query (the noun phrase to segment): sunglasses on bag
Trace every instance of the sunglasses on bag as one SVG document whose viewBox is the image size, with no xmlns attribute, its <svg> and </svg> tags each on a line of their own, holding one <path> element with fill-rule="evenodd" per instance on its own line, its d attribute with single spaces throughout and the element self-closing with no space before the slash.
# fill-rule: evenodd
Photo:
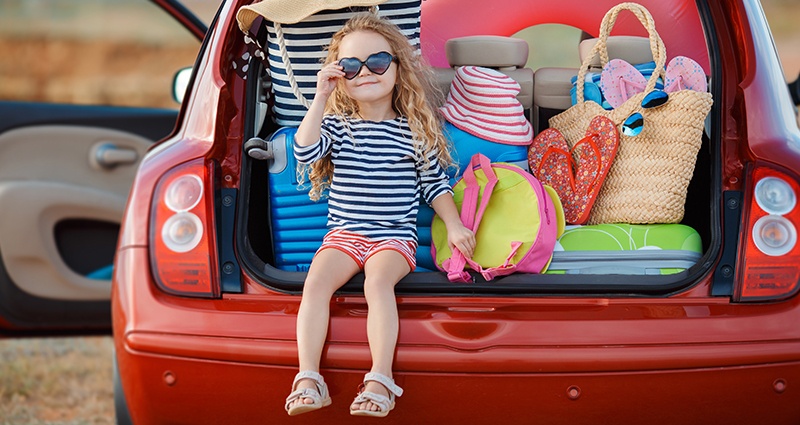
<svg viewBox="0 0 800 425">
<path fill-rule="evenodd" d="M 342 67 L 345 74 L 344 78 L 350 80 L 356 77 L 360 72 L 363 66 L 365 66 L 373 73 L 377 75 L 383 75 L 389 68 L 392 62 L 396 62 L 397 58 L 385 51 L 380 52 L 369 55 L 365 61 L 362 61 L 354 57 L 343 58 L 338 61 L 338 64 Z"/>
</svg>

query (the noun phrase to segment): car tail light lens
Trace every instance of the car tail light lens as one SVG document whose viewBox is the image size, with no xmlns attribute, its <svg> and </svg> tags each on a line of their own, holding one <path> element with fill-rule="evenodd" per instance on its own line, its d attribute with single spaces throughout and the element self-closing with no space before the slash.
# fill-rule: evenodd
<svg viewBox="0 0 800 425">
<path fill-rule="evenodd" d="M 797 242 L 797 227 L 800 223 L 800 210 L 797 206 L 797 197 L 800 192 L 800 185 L 795 177 L 768 167 L 762 166 L 754 169 L 751 174 L 752 192 L 746 194 L 746 205 L 750 206 L 743 215 L 744 223 L 744 232 L 740 240 L 740 270 L 738 279 L 739 285 L 735 298 L 739 301 L 760 301 L 784 299 L 796 293 L 800 287 L 800 249 Z"/>
<path fill-rule="evenodd" d="M 200 159 L 179 166 L 164 175 L 158 183 L 154 200 L 151 228 L 151 261 L 156 282 L 161 289 L 171 294 L 201 297 L 217 297 L 220 293 L 217 271 L 217 257 L 214 227 L 214 200 L 211 184 L 214 180 L 213 166 Z"/>
</svg>

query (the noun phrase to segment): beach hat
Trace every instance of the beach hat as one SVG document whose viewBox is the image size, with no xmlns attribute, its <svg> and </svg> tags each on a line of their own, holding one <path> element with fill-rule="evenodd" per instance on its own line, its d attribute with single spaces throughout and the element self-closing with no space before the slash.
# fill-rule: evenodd
<svg viewBox="0 0 800 425">
<path fill-rule="evenodd" d="M 252 4 L 241 7 L 237 13 L 237 19 L 240 29 L 246 33 L 250 28 L 254 20 L 259 16 L 263 16 L 266 20 L 282 24 L 294 24 L 322 10 L 335 10 L 350 7 L 359 7 L 374 6 L 385 2 L 388 0 L 306 0 L 302 1 L 296 0 L 263 0 Z"/>
<path fill-rule="evenodd" d="M 440 110 L 446 120 L 458 128 L 477 137 L 498 143 L 516 145 L 529 145 L 533 139 L 533 132 L 531 124 L 525 116 L 523 107 L 516 97 L 520 90 L 520 85 L 510 77 L 498 71 L 488 68 L 473 66 L 464 66 L 457 69 L 445 104 Z"/>
</svg>

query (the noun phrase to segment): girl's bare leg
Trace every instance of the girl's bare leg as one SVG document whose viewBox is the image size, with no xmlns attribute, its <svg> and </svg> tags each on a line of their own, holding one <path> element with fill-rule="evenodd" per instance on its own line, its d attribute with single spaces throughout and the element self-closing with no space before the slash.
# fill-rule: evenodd
<svg viewBox="0 0 800 425">
<path fill-rule="evenodd" d="M 321 356 L 328 329 L 331 297 L 335 291 L 343 285 L 354 275 L 360 271 L 359 267 L 351 257 L 336 249 L 328 248 L 317 253 L 311 264 L 305 283 L 297 320 L 297 334 L 299 370 L 319 372 Z M 315 388 L 314 381 L 307 379 L 299 381 L 296 389 Z M 314 403 L 310 398 L 301 398 L 292 403 Z"/>
<path fill-rule="evenodd" d="M 394 290 L 395 285 L 406 275 L 410 272 L 409 264 L 401 254 L 392 250 L 383 250 L 373 255 L 367 260 L 364 270 L 365 274 L 364 291 L 368 306 L 367 333 L 371 355 L 373 363 L 370 371 L 392 377 L 392 366 L 399 329 L 399 323 L 397 305 Z M 383 385 L 370 381 L 366 386 L 365 390 L 388 396 L 388 391 Z M 370 402 L 366 402 L 359 405 L 352 405 L 351 409 L 379 410 L 378 406 Z"/>
</svg>

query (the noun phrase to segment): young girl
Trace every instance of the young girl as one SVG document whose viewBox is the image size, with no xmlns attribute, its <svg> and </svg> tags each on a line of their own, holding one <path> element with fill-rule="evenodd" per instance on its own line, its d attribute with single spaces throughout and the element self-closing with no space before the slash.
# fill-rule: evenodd
<svg viewBox="0 0 800 425">
<path fill-rule="evenodd" d="M 403 394 L 392 378 L 392 362 L 398 335 L 398 312 L 394 292 L 396 283 L 415 268 L 416 218 L 420 193 L 447 225 L 449 244 L 471 258 L 475 245 L 474 233 L 462 225 L 444 169 L 450 161 L 440 122 L 426 95 L 432 85 L 418 56 L 406 38 L 395 25 L 366 12 L 353 18 L 332 38 L 325 64 L 318 74 L 316 95 L 295 136 L 295 156 L 300 163 L 310 164 L 311 196 L 317 200 L 324 189 L 329 188 L 328 233 L 312 262 L 305 282 L 297 323 L 299 369 L 285 407 L 290 416 L 318 409 L 331 404 L 327 387 L 319 372 L 321 356 L 328 328 L 330 300 L 334 292 L 360 271 L 365 273 L 364 291 L 368 308 L 367 331 L 373 366 L 364 379 L 364 387 L 349 408 L 352 415 L 386 416 L 394 406 L 394 398 Z"/>
</svg>

